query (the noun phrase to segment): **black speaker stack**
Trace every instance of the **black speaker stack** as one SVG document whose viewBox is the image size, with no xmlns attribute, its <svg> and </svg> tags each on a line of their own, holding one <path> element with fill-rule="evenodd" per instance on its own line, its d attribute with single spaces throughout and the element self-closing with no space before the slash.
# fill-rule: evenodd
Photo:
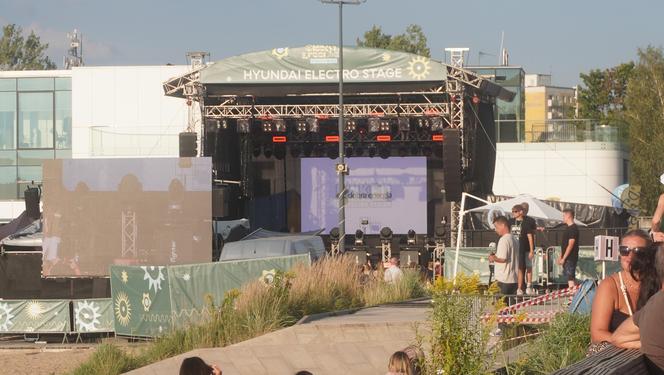
<svg viewBox="0 0 664 375">
<path fill-rule="evenodd" d="M 443 149 L 443 163 L 444 181 L 445 197 L 448 202 L 455 202 L 460 201 L 463 192 L 462 179 L 461 150 L 460 137 L 460 133 L 459 129 L 443 129 L 444 140 Z"/>
</svg>

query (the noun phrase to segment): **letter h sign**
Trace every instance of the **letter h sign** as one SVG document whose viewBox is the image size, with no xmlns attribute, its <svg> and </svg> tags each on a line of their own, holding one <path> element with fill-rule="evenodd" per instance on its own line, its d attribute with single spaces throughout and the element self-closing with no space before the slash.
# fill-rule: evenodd
<svg viewBox="0 0 664 375">
<path fill-rule="evenodd" d="M 594 252 L 595 254 L 594 259 L 597 261 L 619 261 L 619 254 L 618 250 L 619 246 L 619 237 L 599 235 L 595 236 L 594 243 Z"/>
</svg>

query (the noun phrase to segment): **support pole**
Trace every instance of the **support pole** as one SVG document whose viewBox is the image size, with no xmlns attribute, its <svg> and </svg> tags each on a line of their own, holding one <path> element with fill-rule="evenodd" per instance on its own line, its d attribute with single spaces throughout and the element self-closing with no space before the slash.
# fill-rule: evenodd
<svg viewBox="0 0 664 375">
<path fill-rule="evenodd" d="M 456 285 L 456 277 L 458 269 L 459 252 L 460 250 L 463 222 L 465 211 L 465 206 L 466 194 L 463 192 L 462 196 L 459 214 L 458 226 L 457 233 L 455 253 L 455 257 L 453 271 L 453 285 Z"/>
<path fill-rule="evenodd" d="M 343 5 L 343 1 L 339 1 L 339 88 L 339 115 L 338 122 L 339 144 L 339 164 L 345 165 L 344 144 L 344 114 L 343 91 Z M 345 185 L 345 172 L 342 171 L 337 173 L 339 177 L 338 186 L 338 225 L 340 237 L 339 242 L 339 250 L 342 254 L 345 250 Z"/>
</svg>

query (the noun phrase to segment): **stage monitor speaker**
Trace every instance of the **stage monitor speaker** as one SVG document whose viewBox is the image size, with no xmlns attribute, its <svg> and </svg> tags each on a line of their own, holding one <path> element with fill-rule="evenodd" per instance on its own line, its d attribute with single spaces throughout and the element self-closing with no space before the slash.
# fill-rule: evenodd
<svg viewBox="0 0 664 375">
<path fill-rule="evenodd" d="M 462 183 L 461 152 L 460 135 L 458 129 L 444 129 L 443 132 L 444 139 L 443 148 L 443 165 L 444 179 L 445 199 L 449 202 L 455 202 L 460 201 L 463 190 Z"/>
<path fill-rule="evenodd" d="M 197 147 L 197 134 L 194 132 L 183 132 L 179 134 L 179 157 L 196 157 L 198 152 Z"/>
<path fill-rule="evenodd" d="M 27 187 L 24 193 L 24 197 L 26 209 L 26 212 L 29 217 L 33 219 L 38 219 L 40 216 L 40 189 L 37 187 Z"/>
<path fill-rule="evenodd" d="M 347 251 L 346 254 L 350 255 L 351 259 L 355 261 L 357 265 L 363 265 L 367 263 L 367 252 L 365 251 Z"/>
<path fill-rule="evenodd" d="M 414 263 L 415 265 L 419 266 L 419 253 L 418 251 L 408 250 L 403 250 L 399 252 L 400 265 L 402 268 L 407 267 L 412 267 Z"/>
</svg>

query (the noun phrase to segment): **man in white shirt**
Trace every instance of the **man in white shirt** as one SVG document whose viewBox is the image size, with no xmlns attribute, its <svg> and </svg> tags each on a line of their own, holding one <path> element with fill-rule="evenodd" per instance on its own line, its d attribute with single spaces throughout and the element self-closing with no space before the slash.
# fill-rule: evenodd
<svg viewBox="0 0 664 375">
<path fill-rule="evenodd" d="M 506 295 L 512 295 L 517 292 L 518 258 L 519 241 L 511 234 L 509 220 L 503 216 L 498 216 L 493 221 L 496 233 L 500 236 L 497 246 L 496 253 L 489 256 L 489 261 L 495 263 L 495 277 L 501 294 Z"/>
<path fill-rule="evenodd" d="M 389 283 L 393 283 L 399 280 L 403 275 L 403 271 L 398 267 L 399 260 L 395 257 L 391 257 L 389 263 L 389 267 L 385 270 L 384 277 L 384 281 Z"/>
</svg>

